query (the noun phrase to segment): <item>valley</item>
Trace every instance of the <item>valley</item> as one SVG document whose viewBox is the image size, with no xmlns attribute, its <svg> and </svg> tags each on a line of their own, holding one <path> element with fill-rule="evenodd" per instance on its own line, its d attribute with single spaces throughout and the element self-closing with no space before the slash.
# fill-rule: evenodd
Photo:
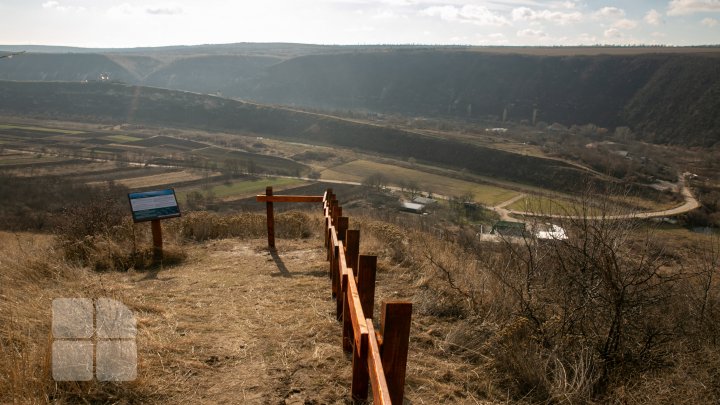
<svg viewBox="0 0 720 405">
<path fill-rule="evenodd" d="M 306 404 L 347 403 L 351 400 L 353 359 L 343 346 L 363 347 L 353 337 L 344 341 L 328 276 L 335 271 L 338 283 L 361 282 L 369 273 L 328 260 L 349 255 L 350 233 L 328 235 L 326 226 L 359 232 L 359 253 L 377 261 L 375 303 L 367 312 L 382 331 L 381 301 L 401 300 L 412 305 L 405 403 L 513 404 L 564 403 L 716 403 L 720 398 L 718 377 L 720 326 L 720 122 L 717 115 L 720 53 L 717 47 L 577 47 L 333 46 L 243 43 L 239 44 L 120 49 L 34 47 L 0 64 L 0 403 L 46 403 L 253 403 Z M 53 331 L 48 321 L 52 299 L 68 296 L 109 297 L 125 303 L 137 317 L 138 379 L 127 382 L 84 381 L 59 382 L 50 377 Z M 182 216 L 162 221 L 163 257 L 156 258 L 154 228 L 131 220 L 127 193 L 174 188 Z M 255 199 L 269 187 L 275 195 L 331 196 L 325 213 L 317 203 L 274 203 L 275 250 L 266 244 L 268 206 Z"/>
</svg>

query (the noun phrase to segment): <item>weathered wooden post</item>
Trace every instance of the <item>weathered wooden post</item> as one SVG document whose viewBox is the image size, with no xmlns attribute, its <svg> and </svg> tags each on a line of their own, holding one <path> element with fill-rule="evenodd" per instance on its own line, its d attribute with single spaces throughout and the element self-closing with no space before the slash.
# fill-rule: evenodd
<svg viewBox="0 0 720 405">
<path fill-rule="evenodd" d="M 347 267 L 354 269 L 354 274 L 357 275 L 359 250 L 360 244 L 360 230 L 347 230 L 345 239 L 346 253 Z"/>
<path fill-rule="evenodd" d="M 369 334 L 364 333 L 360 335 L 360 342 L 357 342 L 353 351 L 352 368 L 352 378 L 351 391 L 353 401 L 365 402 L 368 397 L 368 392 L 370 380 L 367 364 L 367 360 L 369 348 Z"/>
<path fill-rule="evenodd" d="M 364 314 L 366 318 L 373 319 L 375 291 L 377 260 L 377 256 L 369 256 L 363 255 L 359 257 L 358 284 L 358 291 Z"/>
<path fill-rule="evenodd" d="M 274 249 L 275 247 L 274 221 L 274 216 L 273 203 L 271 200 L 273 193 L 272 187 L 268 186 L 266 189 L 266 195 L 269 199 L 266 201 L 267 213 L 267 226 L 268 242 L 269 248 Z"/>
<path fill-rule="evenodd" d="M 161 223 L 159 219 L 155 219 L 151 221 L 151 225 L 153 241 L 153 260 L 156 264 L 162 262 L 163 258 L 163 243 L 162 230 Z"/>
<path fill-rule="evenodd" d="M 405 301 L 385 301 L 382 306 L 381 327 L 381 332 L 383 339 L 381 350 L 382 363 L 391 398 L 393 404 L 403 404 L 404 390 L 407 362 L 412 311 L 412 303 Z"/>
<path fill-rule="evenodd" d="M 349 219 L 350 218 L 341 216 L 337 218 L 337 224 L 336 228 L 337 234 L 339 240 L 345 242 L 346 234 L 347 231 L 349 227 Z"/>
</svg>

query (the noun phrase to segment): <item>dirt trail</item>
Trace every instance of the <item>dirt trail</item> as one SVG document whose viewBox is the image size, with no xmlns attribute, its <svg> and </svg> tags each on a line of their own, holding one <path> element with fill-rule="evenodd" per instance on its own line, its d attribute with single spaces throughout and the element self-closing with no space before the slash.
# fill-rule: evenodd
<svg viewBox="0 0 720 405">
<path fill-rule="evenodd" d="M 314 238 L 306 241 L 283 240 L 279 244 L 278 254 L 270 254 L 264 241 L 223 240 L 189 247 L 190 263 L 158 272 L 140 273 L 111 273 L 103 276 L 103 284 L 110 295 L 122 301 L 134 311 L 138 322 L 138 383 L 160 394 L 157 403 L 288 403 L 343 403 L 349 396 L 350 366 L 340 346 L 340 327 L 332 315 L 334 305 L 329 299 L 329 283 L 322 244 Z"/>
<path fill-rule="evenodd" d="M 614 215 L 600 216 L 591 216 L 587 219 L 602 220 L 646 219 L 651 218 L 665 217 L 679 215 L 693 210 L 700 207 L 700 203 L 694 196 L 684 180 L 680 179 L 679 183 L 682 187 L 681 191 L 684 201 L 682 205 L 672 208 L 664 210 Z M 567 215 L 549 214 L 511 210 L 504 209 L 499 206 L 493 208 L 499 212 L 504 211 L 501 215 L 513 215 L 529 217 L 557 218 L 558 219 L 578 219 L 581 217 Z M 502 205 L 506 205 L 504 202 Z"/>
</svg>

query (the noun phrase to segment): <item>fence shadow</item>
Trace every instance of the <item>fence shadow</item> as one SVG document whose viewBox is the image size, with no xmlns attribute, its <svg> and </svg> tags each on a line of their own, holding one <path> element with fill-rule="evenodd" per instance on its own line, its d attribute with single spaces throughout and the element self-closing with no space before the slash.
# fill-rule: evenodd
<svg viewBox="0 0 720 405">
<path fill-rule="evenodd" d="M 272 274 L 271 276 L 291 278 L 293 274 L 288 270 L 286 266 L 280 257 L 276 249 L 270 249 L 270 254 L 279 271 L 279 274 Z"/>
</svg>

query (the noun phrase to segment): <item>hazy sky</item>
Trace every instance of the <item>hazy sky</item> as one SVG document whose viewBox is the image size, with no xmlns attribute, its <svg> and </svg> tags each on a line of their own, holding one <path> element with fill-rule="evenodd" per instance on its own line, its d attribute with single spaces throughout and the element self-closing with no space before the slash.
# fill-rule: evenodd
<svg viewBox="0 0 720 405">
<path fill-rule="evenodd" d="M 455 0 L 261 0 L 246 1 L 210 0 L 198 1 L 180 0 L 0 0 L 0 44 L 66 45 L 88 47 L 122 47 L 244 42 L 292 42 L 326 44 L 441 44 L 508 45 L 647 44 L 691 45 L 720 43 L 720 0 L 588 0 L 584 1 L 498 0 L 491 1 Z"/>
</svg>

